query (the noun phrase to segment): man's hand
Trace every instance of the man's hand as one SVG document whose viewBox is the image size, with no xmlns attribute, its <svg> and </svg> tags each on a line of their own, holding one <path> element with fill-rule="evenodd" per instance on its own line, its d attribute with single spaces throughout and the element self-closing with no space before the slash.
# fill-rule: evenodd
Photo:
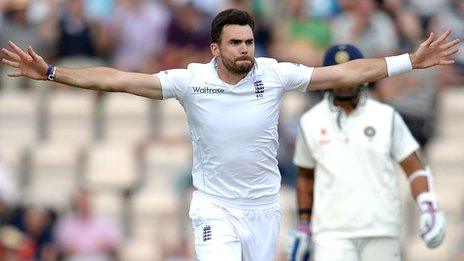
<svg viewBox="0 0 464 261">
<path fill-rule="evenodd" d="M 33 50 L 31 46 L 28 47 L 28 54 L 24 51 L 14 43 L 10 41 L 8 46 L 13 50 L 11 51 L 5 48 L 2 48 L 2 52 L 6 58 L 2 58 L 2 63 L 7 65 L 19 69 L 16 71 L 8 74 L 8 76 L 13 77 L 20 77 L 22 76 L 37 80 L 47 80 L 46 73 L 48 66 L 44 59 L 40 56 Z"/>
<path fill-rule="evenodd" d="M 428 248 L 435 248 L 439 246 L 443 241 L 445 237 L 446 225 L 446 219 L 442 211 L 439 212 L 435 197 L 432 193 L 423 193 L 418 196 L 418 201 L 419 207 L 422 213 L 420 219 L 420 232 L 422 240 L 423 240 Z"/>
<path fill-rule="evenodd" d="M 302 225 L 299 225 L 299 228 L 296 230 L 290 230 L 288 236 L 288 243 L 286 251 L 289 261 L 309 261 L 311 256 L 312 248 L 312 240 L 311 235 L 310 228 L 309 224 L 305 224 L 306 228 L 301 230 Z"/>
<path fill-rule="evenodd" d="M 431 67 L 437 65 L 449 65 L 454 63 L 453 55 L 458 52 L 457 46 L 461 40 L 455 39 L 451 41 L 445 41 L 447 37 L 452 33 L 449 29 L 435 40 L 435 36 L 433 32 L 431 33 L 427 40 L 420 44 L 419 48 L 412 54 L 410 56 L 411 61 L 413 69 L 422 69 Z"/>
</svg>

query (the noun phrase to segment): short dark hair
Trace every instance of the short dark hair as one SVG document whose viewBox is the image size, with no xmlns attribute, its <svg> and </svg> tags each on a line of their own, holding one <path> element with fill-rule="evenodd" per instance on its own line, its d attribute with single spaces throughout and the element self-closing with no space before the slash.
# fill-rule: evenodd
<svg viewBox="0 0 464 261">
<path fill-rule="evenodd" d="M 253 31 L 254 29 L 254 20 L 246 11 L 235 9 L 228 9 L 220 12 L 213 20 L 211 26 L 211 43 L 219 43 L 221 39 L 221 35 L 223 27 L 227 25 L 249 25 Z"/>
</svg>

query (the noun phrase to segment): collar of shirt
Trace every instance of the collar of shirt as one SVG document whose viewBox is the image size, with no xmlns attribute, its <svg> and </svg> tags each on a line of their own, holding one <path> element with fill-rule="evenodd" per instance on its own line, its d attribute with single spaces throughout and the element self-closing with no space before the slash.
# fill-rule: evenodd
<svg viewBox="0 0 464 261">
<path fill-rule="evenodd" d="M 332 116 L 331 117 L 340 130 L 344 132 L 348 131 L 354 127 L 356 121 L 362 114 L 366 109 L 369 99 L 366 95 L 362 96 L 360 101 L 356 107 L 351 113 L 347 115 L 344 110 L 338 107 L 333 104 L 333 100 L 330 95 L 326 95 L 325 98 Z"/>
</svg>

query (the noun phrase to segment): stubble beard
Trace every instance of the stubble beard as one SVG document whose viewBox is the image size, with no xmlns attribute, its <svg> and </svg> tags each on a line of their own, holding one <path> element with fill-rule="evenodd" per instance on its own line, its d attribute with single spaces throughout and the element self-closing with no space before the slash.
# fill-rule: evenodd
<svg viewBox="0 0 464 261">
<path fill-rule="evenodd" d="M 250 72 L 254 65 L 255 61 L 255 59 L 253 58 L 246 59 L 247 60 L 251 62 L 252 63 L 240 65 L 236 64 L 237 60 L 235 61 L 222 57 L 221 58 L 222 63 L 227 70 L 232 73 L 240 75 L 247 74 Z M 245 60 L 244 59 L 240 59 L 243 60 Z"/>
</svg>

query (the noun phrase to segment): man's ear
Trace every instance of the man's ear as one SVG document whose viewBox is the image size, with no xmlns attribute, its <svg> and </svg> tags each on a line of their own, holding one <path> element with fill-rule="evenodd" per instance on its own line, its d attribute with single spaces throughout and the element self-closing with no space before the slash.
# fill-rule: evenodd
<svg viewBox="0 0 464 261">
<path fill-rule="evenodd" d="M 220 55 L 219 47 L 218 43 L 211 43 L 210 46 L 210 48 L 212 55 L 216 57 Z"/>
</svg>

